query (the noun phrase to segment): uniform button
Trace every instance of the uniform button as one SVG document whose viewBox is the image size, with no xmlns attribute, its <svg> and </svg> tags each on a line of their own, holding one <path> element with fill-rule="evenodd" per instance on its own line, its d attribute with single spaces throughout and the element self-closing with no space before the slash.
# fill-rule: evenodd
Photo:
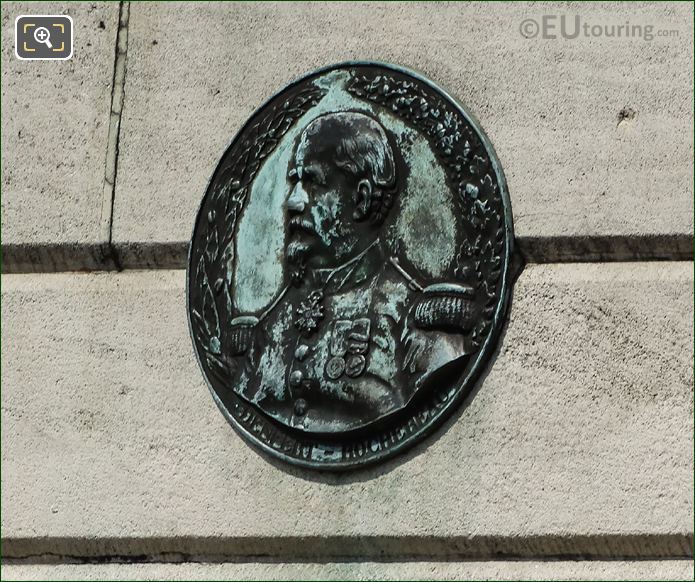
<svg viewBox="0 0 695 582">
<path fill-rule="evenodd" d="M 353 355 L 347 359 L 345 367 L 345 373 L 348 377 L 355 378 L 362 374 L 365 368 L 366 363 L 366 359 L 361 355 Z"/>
<path fill-rule="evenodd" d="M 298 416 L 302 416 L 306 413 L 307 409 L 307 403 L 304 399 L 300 398 L 295 401 L 294 406 L 294 410 L 296 415 Z"/>
<path fill-rule="evenodd" d="M 301 361 L 305 358 L 308 351 L 308 346 L 303 344 L 297 347 L 294 354 L 295 359 Z"/>
<path fill-rule="evenodd" d="M 301 385 L 301 383 L 303 379 L 303 374 L 300 370 L 295 370 L 290 374 L 289 381 L 290 385 L 295 387 Z"/>
</svg>

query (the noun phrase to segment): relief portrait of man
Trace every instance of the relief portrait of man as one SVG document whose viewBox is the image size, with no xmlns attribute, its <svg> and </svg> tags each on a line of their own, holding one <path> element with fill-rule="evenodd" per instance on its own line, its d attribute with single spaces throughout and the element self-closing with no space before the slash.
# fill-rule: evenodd
<svg viewBox="0 0 695 582">
<path fill-rule="evenodd" d="M 299 134 L 287 172 L 286 221 L 283 286 L 272 302 L 262 312 L 237 315 L 230 324 L 228 357 L 235 362 L 233 390 L 264 413 L 284 425 L 310 433 L 338 433 L 363 428 L 403 409 L 419 394 L 461 368 L 471 350 L 469 334 L 475 320 L 473 288 L 459 282 L 425 281 L 399 258 L 388 243 L 387 229 L 403 187 L 397 145 L 382 124 L 366 112 L 342 111 L 323 114 L 311 121 Z"/>
</svg>

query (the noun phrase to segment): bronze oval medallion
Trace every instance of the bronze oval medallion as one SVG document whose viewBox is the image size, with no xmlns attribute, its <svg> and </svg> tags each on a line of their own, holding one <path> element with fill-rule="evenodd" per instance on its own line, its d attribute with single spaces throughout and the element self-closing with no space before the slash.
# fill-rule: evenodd
<svg viewBox="0 0 695 582">
<path fill-rule="evenodd" d="M 391 456 L 422 439 L 462 402 L 493 350 L 504 320 L 511 283 L 510 268 L 513 240 L 512 215 L 503 173 L 489 141 L 465 109 L 432 82 L 404 68 L 379 63 L 351 62 L 324 68 L 293 82 L 256 111 L 227 148 L 209 183 L 196 220 L 189 254 L 187 296 L 190 331 L 199 363 L 216 402 L 230 423 L 252 444 L 291 463 L 314 468 L 337 469 L 359 467 Z"/>
</svg>

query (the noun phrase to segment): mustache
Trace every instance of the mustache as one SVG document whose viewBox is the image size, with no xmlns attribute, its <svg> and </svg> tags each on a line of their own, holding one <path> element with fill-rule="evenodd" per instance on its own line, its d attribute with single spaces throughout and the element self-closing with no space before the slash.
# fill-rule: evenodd
<svg viewBox="0 0 695 582">
<path fill-rule="evenodd" d="M 311 221 L 304 217 L 300 216 L 295 216 L 290 219 L 289 224 L 289 229 L 290 233 L 303 232 L 315 235 L 317 234 L 314 225 Z"/>
<path fill-rule="evenodd" d="M 286 250 L 286 256 L 288 261 L 293 262 L 301 260 L 309 253 L 311 249 L 311 245 L 298 241 L 292 241 L 287 245 Z"/>
</svg>

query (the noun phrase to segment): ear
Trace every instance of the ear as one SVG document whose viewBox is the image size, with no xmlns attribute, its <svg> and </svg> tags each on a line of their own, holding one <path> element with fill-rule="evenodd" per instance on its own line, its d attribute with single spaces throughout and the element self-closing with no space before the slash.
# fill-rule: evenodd
<svg viewBox="0 0 695 582">
<path fill-rule="evenodd" d="M 353 195 L 353 200 L 355 207 L 353 214 L 354 220 L 359 221 L 366 219 L 368 216 L 372 201 L 373 192 L 371 183 L 368 179 L 363 179 L 358 183 L 356 192 Z"/>
</svg>

